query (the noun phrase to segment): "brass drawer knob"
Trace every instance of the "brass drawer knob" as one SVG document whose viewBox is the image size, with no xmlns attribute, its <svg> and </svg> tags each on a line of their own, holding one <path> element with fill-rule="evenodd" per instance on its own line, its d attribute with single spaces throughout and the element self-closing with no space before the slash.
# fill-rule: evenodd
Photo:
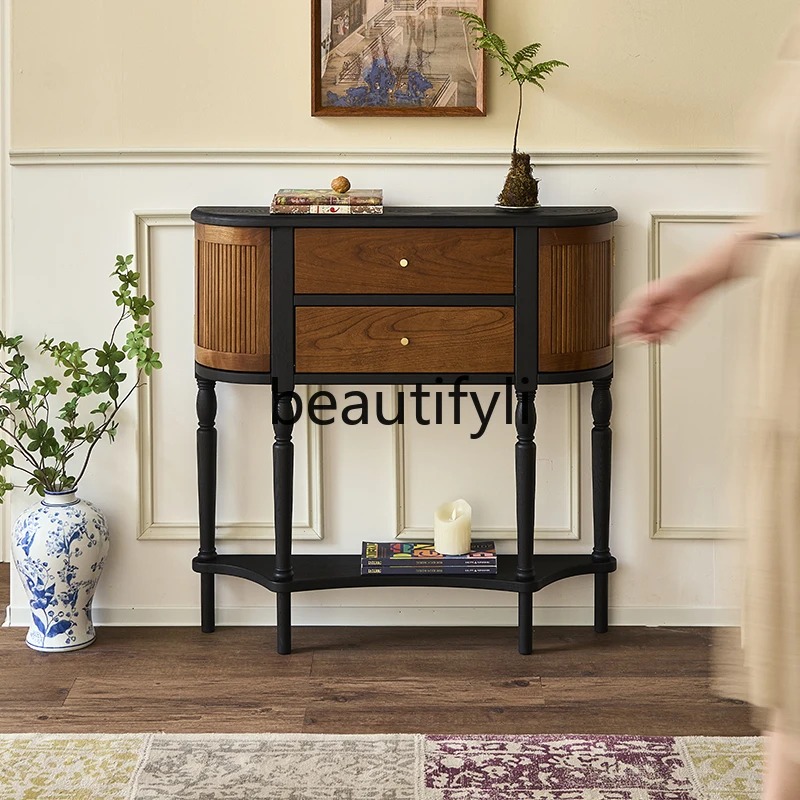
<svg viewBox="0 0 800 800">
<path fill-rule="evenodd" d="M 409 263 L 407 259 L 404 258 L 399 261 L 401 267 L 405 268 L 407 267 Z"/>
<path fill-rule="evenodd" d="M 404 347 L 409 345 L 409 339 L 405 337 L 402 337 L 400 341 L 401 345 L 404 346 Z"/>
</svg>

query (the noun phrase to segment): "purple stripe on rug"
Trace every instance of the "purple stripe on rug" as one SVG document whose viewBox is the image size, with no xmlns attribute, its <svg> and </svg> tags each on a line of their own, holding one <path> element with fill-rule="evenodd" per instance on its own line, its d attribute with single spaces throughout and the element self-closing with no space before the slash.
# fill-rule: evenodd
<svg viewBox="0 0 800 800">
<path fill-rule="evenodd" d="M 673 737 L 527 735 L 521 736 L 430 736 L 425 737 L 426 785 L 432 796 L 444 800 L 524 800 L 547 797 L 556 800 L 588 800 L 596 797 L 608 800 L 698 800 L 698 791 L 693 781 L 691 767 L 684 759 Z"/>
</svg>

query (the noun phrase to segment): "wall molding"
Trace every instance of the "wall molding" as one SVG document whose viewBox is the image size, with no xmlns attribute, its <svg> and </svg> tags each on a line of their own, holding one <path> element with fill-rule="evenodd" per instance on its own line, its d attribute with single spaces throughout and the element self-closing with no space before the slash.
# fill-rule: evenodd
<svg viewBox="0 0 800 800">
<path fill-rule="evenodd" d="M 131 148 L 111 149 L 28 149 L 14 148 L 9 151 L 10 164 L 15 167 L 34 166 L 113 165 L 241 164 L 250 165 L 307 164 L 384 166 L 401 165 L 479 166 L 507 166 L 510 154 L 505 150 L 463 151 L 360 150 L 220 149 Z M 628 165 L 699 166 L 761 164 L 765 158 L 754 150 L 738 148 L 688 149 L 662 149 L 571 151 L 540 151 L 531 153 L 532 162 L 538 166 L 555 166 Z"/>
<path fill-rule="evenodd" d="M 686 527 L 664 526 L 662 522 L 663 501 L 662 496 L 662 392 L 661 369 L 661 344 L 649 344 L 649 419 L 650 441 L 650 537 L 656 539 L 726 539 L 739 538 L 740 533 L 733 529 L 717 527 Z M 733 223 L 746 219 L 745 215 L 728 214 L 674 213 L 651 213 L 651 222 L 648 255 L 650 281 L 661 278 L 661 233 L 663 225 L 681 223 L 702 224 Z"/>
<path fill-rule="evenodd" d="M 581 538 L 580 509 L 580 426 L 579 385 L 571 384 L 569 396 L 569 417 L 570 525 L 566 528 L 535 528 L 534 534 L 535 540 L 577 540 Z M 405 461 L 405 446 L 404 426 L 395 425 L 393 439 L 393 466 L 394 478 L 393 483 L 396 514 L 396 538 L 403 540 L 433 539 L 433 527 L 410 526 L 406 524 Z M 473 528 L 473 538 L 501 540 L 517 540 L 517 528 L 490 527 Z M 392 386 L 392 405 L 387 413 L 393 417 L 397 414 L 395 394 L 403 387 Z"/>
<path fill-rule="evenodd" d="M 153 485 L 155 473 L 152 424 L 153 414 L 152 381 L 148 380 L 138 393 L 138 441 L 140 514 L 136 538 L 143 540 L 200 540 L 197 522 L 175 523 L 158 522 L 155 518 Z M 292 538 L 296 540 L 306 539 L 319 540 L 323 538 L 322 514 L 322 441 L 321 426 L 309 424 L 307 437 L 308 491 L 308 518 L 293 521 Z M 193 227 L 189 212 L 177 211 L 134 211 L 136 229 L 134 263 L 141 276 L 140 288 L 149 298 L 152 273 L 152 260 L 150 256 L 150 236 L 154 227 Z M 216 540 L 269 540 L 275 538 L 274 522 L 244 522 L 217 525 Z M 298 392 L 312 393 L 317 387 L 298 387 Z"/>
<path fill-rule="evenodd" d="M 517 625 L 517 606 L 435 606 L 317 605 L 303 605 L 295 601 L 292 606 L 292 624 L 300 626 L 311 625 L 359 627 L 387 626 L 464 627 L 470 626 L 513 627 Z M 615 626 L 672 626 L 728 627 L 740 625 L 740 609 L 685 606 L 619 607 L 610 609 L 610 625 Z M 179 607 L 157 608 L 139 606 L 135 608 L 93 608 L 93 619 L 100 628 L 97 641 L 102 641 L 102 626 L 192 627 L 200 625 L 200 607 Z M 534 596 L 534 626 L 592 626 L 593 606 L 539 606 Z M 276 626 L 275 604 L 256 607 L 221 607 L 216 610 L 217 626 Z M 30 623 L 30 608 L 26 606 L 8 606 L 4 627 L 27 627 Z M 275 647 L 271 641 L 265 640 L 265 648 Z M 512 637 L 509 647 L 516 647 Z M 534 631 L 534 653 L 536 648 Z"/>
</svg>

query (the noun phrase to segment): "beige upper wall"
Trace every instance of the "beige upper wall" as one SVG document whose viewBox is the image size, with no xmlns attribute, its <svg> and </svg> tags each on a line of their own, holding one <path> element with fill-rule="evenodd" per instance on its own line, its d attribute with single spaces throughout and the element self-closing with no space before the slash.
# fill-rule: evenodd
<svg viewBox="0 0 800 800">
<path fill-rule="evenodd" d="M 515 90 L 499 77 L 496 63 L 490 62 L 489 117 L 465 119 L 329 119 L 310 117 L 310 0 L 12 0 L 12 148 L 260 148 L 480 150 L 510 148 L 516 104 Z M 744 103 L 756 93 L 790 19 L 800 8 L 796 0 L 543 0 L 488 0 L 488 21 L 515 49 L 534 40 L 543 42 L 541 59 L 558 58 L 571 64 L 548 80 L 545 94 L 529 86 L 520 146 L 533 150 L 739 147 L 752 144 L 742 121 Z"/>
</svg>

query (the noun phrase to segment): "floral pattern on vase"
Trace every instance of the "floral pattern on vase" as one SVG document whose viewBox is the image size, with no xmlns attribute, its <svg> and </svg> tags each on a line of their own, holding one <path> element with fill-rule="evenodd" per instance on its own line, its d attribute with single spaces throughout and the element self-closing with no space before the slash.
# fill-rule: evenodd
<svg viewBox="0 0 800 800">
<path fill-rule="evenodd" d="M 109 545 L 109 534 L 106 521 L 101 512 L 92 504 L 77 498 L 73 491 L 48 493 L 43 500 L 25 510 L 16 521 L 12 535 L 12 555 L 30 602 L 32 622 L 25 641 L 33 649 L 45 652 L 73 650 L 89 646 L 95 638 L 91 607 Z"/>
</svg>

